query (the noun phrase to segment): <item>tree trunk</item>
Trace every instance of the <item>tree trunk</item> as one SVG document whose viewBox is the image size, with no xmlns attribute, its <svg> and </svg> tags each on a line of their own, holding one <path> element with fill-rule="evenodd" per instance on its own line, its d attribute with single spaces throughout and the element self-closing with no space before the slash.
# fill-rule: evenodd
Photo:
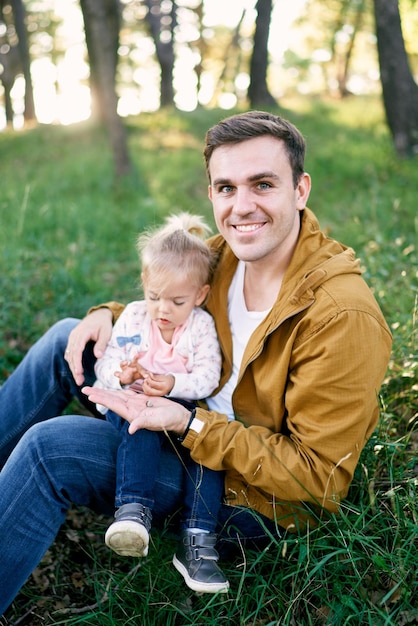
<svg viewBox="0 0 418 626">
<path fill-rule="evenodd" d="M 191 44 L 191 49 L 197 48 L 199 56 L 199 61 L 195 64 L 194 69 L 196 76 L 197 86 L 196 84 L 197 101 L 199 106 L 199 97 L 201 89 L 201 81 L 203 70 L 203 62 L 206 56 L 207 46 L 206 41 L 203 35 L 204 26 L 203 22 L 204 14 L 204 5 L 203 0 L 200 0 L 194 9 L 197 18 L 199 31 L 199 39 Z"/>
<path fill-rule="evenodd" d="M 253 50 L 250 65 L 250 83 L 248 89 L 248 96 L 251 107 L 276 106 L 277 102 L 268 90 L 267 83 L 268 55 L 268 45 L 269 33 L 272 9 L 272 0 L 258 0 L 256 6 L 257 14 Z"/>
<path fill-rule="evenodd" d="M 148 12 L 146 16 L 146 20 L 149 25 L 150 31 L 156 50 L 156 54 L 160 67 L 161 74 L 160 83 L 160 107 L 174 106 L 174 95 L 173 78 L 175 57 L 174 48 L 174 34 L 177 23 L 177 6 L 174 0 L 168 5 L 170 9 L 169 13 L 163 12 L 161 0 L 146 0 L 145 3 L 148 8 Z M 161 36 L 164 31 L 164 37 Z"/>
<path fill-rule="evenodd" d="M 118 100 L 115 87 L 119 33 L 119 7 L 118 0 L 81 0 L 81 6 L 83 14 L 90 62 L 94 89 L 97 91 L 99 107 L 109 132 L 113 154 L 116 177 L 120 177 L 131 172 L 132 167 L 127 145 L 125 131 L 122 121 L 117 112 L 117 106 Z"/>
<path fill-rule="evenodd" d="M 349 71 L 350 63 L 355 43 L 356 36 L 360 30 L 363 19 L 365 8 L 365 0 L 360 0 L 357 5 L 352 31 L 350 38 L 341 67 L 338 72 L 338 81 L 340 96 L 345 97 L 350 93 L 347 88 L 347 84 L 349 76 Z"/>
<path fill-rule="evenodd" d="M 240 58 L 239 47 L 240 31 L 246 12 L 245 7 L 242 11 L 240 18 L 225 49 L 223 56 L 224 60 L 224 64 L 218 79 L 216 88 L 214 92 L 214 103 L 218 95 L 224 91 L 226 85 L 227 89 L 229 89 L 229 85 L 232 85 L 239 70 Z"/>
<path fill-rule="evenodd" d="M 96 57 L 96 52 L 94 42 L 94 33 L 87 10 L 85 11 L 85 5 L 83 0 L 80 2 L 83 14 L 85 36 L 89 62 L 89 82 L 91 105 L 91 117 L 100 121 L 100 123 L 106 124 L 105 102 L 101 95 L 101 91 L 99 73 L 99 61 Z M 116 75 L 112 80 L 116 81 Z"/>
<path fill-rule="evenodd" d="M 19 44 L 12 46 L 8 44 L 4 44 L 0 49 L 0 80 L 3 85 L 4 91 L 6 122 L 8 126 L 13 126 L 14 114 L 11 92 L 17 76 L 22 73 L 21 54 L 20 56 Z"/>
<path fill-rule="evenodd" d="M 7 36 L 2 37 L 7 43 L 0 53 L 2 69 L 2 73 L 0 79 L 4 87 L 6 114 L 6 119 L 8 124 L 13 124 L 13 108 L 10 93 L 18 74 L 23 74 L 25 81 L 25 102 L 24 117 L 25 121 L 34 120 L 36 119 L 33 95 L 32 79 L 30 71 L 30 62 L 28 40 L 25 23 L 25 10 L 21 0 L 11 0 L 7 3 L 12 9 L 13 23 L 11 24 L 9 18 L 9 26 L 13 25 L 14 30 L 17 36 L 17 42 L 10 42 Z M 5 2 L 0 2 L 1 17 L 5 24 L 4 13 Z"/>
<path fill-rule="evenodd" d="M 386 114 L 387 122 L 391 132 L 395 148 L 399 156 L 404 157 L 412 156 L 418 152 L 418 87 L 414 81 L 408 61 L 404 43 L 398 4 L 398 0 L 374 0 L 377 42 L 384 105 Z"/>
<path fill-rule="evenodd" d="M 36 119 L 34 101 L 32 80 L 31 77 L 31 65 L 29 52 L 27 32 L 25 22 L 25 9 L 21 0 L 11 0 L 12 7 L 16 32 L 18 39 L 18 46 L 21 66 L 25 81 L 24 112 L 24 117 L 25 121 L 31 121 Z"/>
</svg>

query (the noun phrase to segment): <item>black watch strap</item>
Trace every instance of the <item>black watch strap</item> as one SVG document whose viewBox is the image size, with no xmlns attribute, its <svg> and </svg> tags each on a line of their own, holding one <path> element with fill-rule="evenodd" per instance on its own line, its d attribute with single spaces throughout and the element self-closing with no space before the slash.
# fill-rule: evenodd
<svg viewBox="0 0 418 626">
<path fill-rule="evenodd" d="M 183 442 L 187 435 L 190 429 L 192 422 L 194 419 L 196 415 L 196 408 L 194 408 L 191 413 L 190 416 L 188 423 L 185 430 L 181 435 L 177 435 L 177 439 L 179 442 Z"/>
</svg>

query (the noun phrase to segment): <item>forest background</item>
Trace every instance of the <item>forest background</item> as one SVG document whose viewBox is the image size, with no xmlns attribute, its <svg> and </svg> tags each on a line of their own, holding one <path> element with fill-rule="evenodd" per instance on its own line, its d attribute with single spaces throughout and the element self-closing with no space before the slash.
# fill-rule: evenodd
<svg viewBox="0 0 418 626">
<path fill-rule="evenodd" d="M 332 624 L 404 625 L 418 623 L 417 561 L 418 401 L 416 326 L 418 285 L 416 200 L 418 192 L 415 115 L 417 60 L 417 14 L 414 0 L 384 1 L 391 27 L 402 16 L 401 47 L 408 70 L 406 79 L 396 55 L 395 39 L 385 39 L 392 65 L 386 72 L 392 84 L 389 107 L 384 95 L 374 2 L 343 0 L 292 2 L 292 15 L 287 2 L 207 2 L 124 2 L 115 14 L 112 0 L 2 2 L 1 55 L 12 54 L 19 37 L 27 40 L 28 60 L 20 58 L 11 88 L 13 111 L 8 125 L 4 109 L 0 146 L 0 254 L 2 271 L 0 277 L 0 383 L 6 379 L 33 342 L 56 320 L 66 315 L 82 316 L 91 304 L 114 298 L 125 301 L 137 298 L 139 269 L 134 244 L 137 232 L 179 209 L 202 213 L 213 226 L 201 151 L 205 130 L 226 115 L 255 106 L 282 114 L 300 127 L 308 142 L 307 168 L 314 180 L 310 204 L 328 234 L 354 247 L 394 335 L 393 354 L 381 392 L 382 420 L 365 449 L 341 516 L 302 535 L 273 543 L 263 554 L 245 554 L 227 567 L 232 590 L 228 597 L 200 598 L 188 593 L 170 564 L 175 542 L 169 528 L 161 535 L 154 534 L 151 557 L 139 564 L 122 560 L 103 547 L 103 533 L 109 521 L 77 508 L 72 509 L 56 541 L 0 623 L 12 625 L 63 624 L 230 624 L 246 626 Z M 405 128 L 410 148 L 404 152 L 396 142 L 398 128 L 388 123 L 394 109 Z M 105 16 L 117 16 L 115 38 L 96 27 Z M 97 40 L 114 42 L 100 53 L 114 60 L 101 65 L 96 53 Z M 404 125 L 405 104 L 412 124 Z M 265 33 L 256 46 L 256 31 Z"/>
<path fill-rule="evenodd" d="M 216 0 L 84 0 L 68 2 L 53 0 L 0 0 L 0 77 L 4 90 L 6 124 L 14 124 L 14 101 L 19 95 L 18 77 L 23 75 L 24 81 L 20 81 L 20 113 L 24 120 L 79 119 L 93 114 L 107 124 L 114 157 L 116 176 L 130 173 L 132 165 L 120 116 L 171 105 L 189 111 L 199 106 L 220 106 L 227 109 L 247 102 L 252 108 L 275 105 L 283 94 L 293 91 L 307 95 L 326 94 L 342 97 L 381 89 L 387 120 L 399 156 L 413 156 L 418 149 L 418 87 L 414 79 L 417 63 L 418 20 L 415 0 L 331 0 L 326 3 L 316 0 L 296 0 L 292 3 L 269 0 L 237 0 L 227 3 Z"/>
</svg>

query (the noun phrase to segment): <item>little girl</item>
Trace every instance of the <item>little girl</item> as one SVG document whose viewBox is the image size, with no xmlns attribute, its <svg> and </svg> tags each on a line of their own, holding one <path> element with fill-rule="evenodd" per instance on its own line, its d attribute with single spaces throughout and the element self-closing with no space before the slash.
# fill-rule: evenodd
<svg viewBox="0 0 418 626">
<path fill-rule="evenodd" d="M 97 386 L 108 388 L 127 388 L 153 396 L 166 396 L 193 409 L 196 400 L 208 397 L 219 385 L 221 357 L 213 318 L 201 308 L 208 294 L 215 260 L 211 251 L 203 239 L 209 229 L 200 217 L 183 213 L 167 219 L 164 227 L 139 235 L 138 242 L 142 271 L 141 277 L 145 299 L 128 304 L 114 326 L 112 335 L 104 355 L 96 364 Z M 223 494 L 223 473 L 204 468 L 192 460 L 188 452 L 172 438 L 163 433 L 143 429 L 132 435 L 128 433 L 129 423 L 104 407 L 98 407 L 121 434 L 121 442 L 118 450 L 116 470 L 115 520 L 105 534 L 105 543 L 120 555 L 147 556 L 154 500 L 154 486 L 158 470 L 161 446 L 165 444 L 176 445 L 185 465 L 185 486 L 181 522 L 181 540 L 172 561 L 191 589 L 200 592 L 227 592 L 230 585 L 217 563 L 218 555 L 215 549 L 217 516 Z"/>
</svg>

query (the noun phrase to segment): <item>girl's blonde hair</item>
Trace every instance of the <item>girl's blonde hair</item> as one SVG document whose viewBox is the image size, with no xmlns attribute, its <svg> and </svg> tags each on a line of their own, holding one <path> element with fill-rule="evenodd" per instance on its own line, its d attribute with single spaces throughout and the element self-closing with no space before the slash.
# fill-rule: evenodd
<svg viewBox="0 0 418 626">
<path fill-rule="evenodd" d="M 173 215 L 167 218 L 163 226 L 140 234 L 137 240 L 137 249 L 140 256 L 142 268 L 142 281 L 144 285 L 150 277 L 160 282 L 162 292 L 168 286 L 173 279 L 173 275 L 182 276 L 196 287 L 201 287 L 211 281 L 215 260 L 212 252 L 203 239 L 210 233 L 210 229 L 202 217 L 184 212 L 177 215 Z"/>
</svg>

